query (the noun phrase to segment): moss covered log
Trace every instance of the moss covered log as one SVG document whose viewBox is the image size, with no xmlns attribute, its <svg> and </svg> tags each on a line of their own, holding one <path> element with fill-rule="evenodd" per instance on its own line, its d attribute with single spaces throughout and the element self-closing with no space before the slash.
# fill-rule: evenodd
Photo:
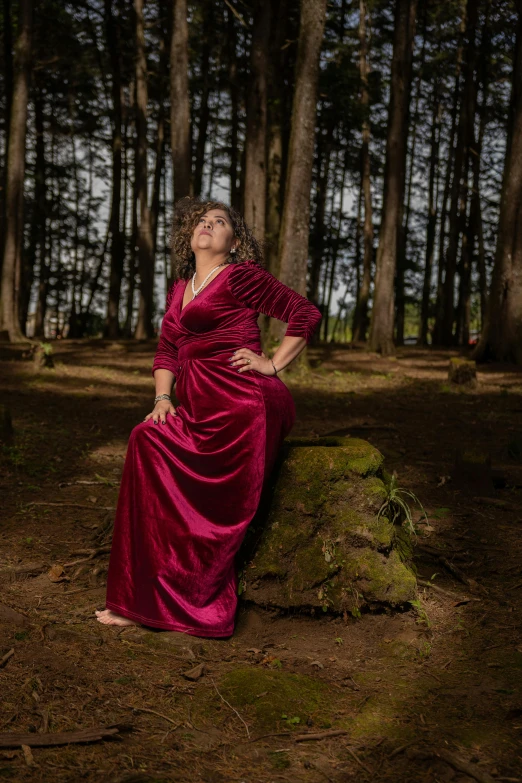
<svg viewBox="0 0 522 783">
<path fill-rule="evenodd" d="M 384 606 L 399 607 L 415 597 L 416 581 L 408 562 L 411 551 L 410 537 L 402 524 L 393 524 L 380 511 L 388 495 L 382 455 L 374 446 L 361 439 L 328 437 L 313 439 L 293 439 L 286 442 L 282 461 L 266 522 L 257 527 L 258 542 L 253 557 L 244 569 L 242 582 L 246 598 L 258 604 L 288 609 L 311 608 L 324 611 L 348 612 L 357 617 L 363 609 Z"/>
</svg>

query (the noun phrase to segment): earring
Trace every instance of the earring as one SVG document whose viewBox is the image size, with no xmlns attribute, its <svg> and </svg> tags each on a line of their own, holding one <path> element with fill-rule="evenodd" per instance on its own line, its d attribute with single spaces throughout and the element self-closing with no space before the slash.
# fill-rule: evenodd
<svg viewBox="0 0 522 783">
<path fill-rule="evenodd" d="M 234 248 L 233 247 L 230 251 L 231 254 L 235 254 L 236 253 L 236 249 Z"/>
</svg>

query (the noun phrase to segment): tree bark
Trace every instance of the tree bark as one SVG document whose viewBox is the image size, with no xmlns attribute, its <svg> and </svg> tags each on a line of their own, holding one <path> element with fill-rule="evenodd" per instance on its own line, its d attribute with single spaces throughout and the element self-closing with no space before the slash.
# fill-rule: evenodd
<svg viewBox="0 0 522 783">
<path fill-rule="evenodd" d="M 370 70 L 369 65 L 366 25 L 367 8 L 365 0 L 359 0 L 359 41 L 360 45 L 359 68 L 361 84 L 361 109 L 363 114 L 361 156 L 361 190 L 364 198 L 363 255 L 363 271 L 356 302 L 353 321 L 352 342 L 364 342 L 366 339 L 369 321 L 368 316 L 368 306 L 370 293 L 373 258 L 373 215 L 371 185 L 370 152 L 369 147 L 371 133 L 369 119 L 369 101 L 368 78 Z"/>
<path fill-rule="evenodd" d="M 334 118 L 330 118 L 324 134 L 320 135 L 316 145 L 317 171 L 315 193 L 315 211 L 310 245 L 311 266 L 308 290 L 308 296 L 310 300 L 317 304 L 319 300 L 319 282 L 321 270 L 324 262 L 325 226 L 326 203 L 328 191 L 328 186 L 332 155 L 334 144 Z"/>
<path fill-rule="evenodd" d="M 459 34 L 459 42 L 456 55 L 455 84 L 453 92 L 453 101 L 451 113 L 451 129 L 449 134 L 446 173 L 441 209 L 441 216 L 440 223 L 437 280 L 435 311 L 435 320 L 432 343 L 439 345 L 442 341 L 442 334 L 444 309 L 444 293 L 443 289 L 445 272 L 446 254 L 446 226 L 448 214 L 448 205 L 451 193 L 452 176 L 454 167 L 455 149 L 455 143 L 457 132 L 458 114 L 462 65 L 464 46 L 464 39 L 466 28 L 466 0 L 460 0 L 461 8 L 461 20 Z"/>
<path fill-rule="evenodd" d="M 173 187 L 174 201 L 190 194 L 191 166 L 190 131 L 190 109 L 188 75 L 189 71 L 188 46 L 187 0 L 172 0 L 172 30 L 170 56 L 170 110 Z"/>
<path fill-rule="evenodd" d="M 113 0 L 104 0 L 104 7 L 105 15 L 104 19 L 107 48 L 110 58 L 112 82 L 111 86 L 112 110 L 112 191 L 109 227 L 111 242 L 111 252 L 107 320 L 104 335 L 110 339 L 117 339 L 120 335 L 119 312 L 119 306 L 124 265 L 124 239 L 120 226 L 121 199 L 122 163 L 122 95 L 121 72 L 120 33 L 119 20 L 114 17 L 112 9 Z"/>
<path fill-rule="evenodd" d="M 466 8 L 466 54 L 464 66 L 464 84 L 453 170 L 448 246 L 445 263 L 445 276 L 443 286 L 442 320 L 440 332 L 441 343 L 446 346 L 453 345 L 453 329 L 455 316 L 454 291 L 460 238 L 465 229 L 467 194 L 467 167 L 473 134 L 476 54 L 475 38 L 478 15 L 478 3 L 474 0 L 468 0 Z"/>
<path fill-rule="evenodd" d="M 245 160 L 244 218 L 257 239 L 263 243 L 265 236 L 267 181 L 267 75 L 269 63 L 268 51 L 270 30 L 271 4 L 269 0 L 256 0 L 254 13 L 250 61 L 249 87 L 247 97 Z"/>
<path fill-rule="evenodd" d="M 3 237 L 6 223 L 6 205 L 5 196 L 7 184 L 8 155 L 9 147 L 9 134 L 13 88 L 13 68 L 11 0 L 3 0 L 3 45 L 5 112 L 4 119 L 5 134 L 4 157 L 4 162 L 2 174 L 2 184 L 0 188 L 0 237 Z M 4 243 L 0 240 L 0 280 L 1 278 L 3 261 Z"/>
<path fill-rule="evenodd" d="M 519 228 L 522 223 L 522 10 L 519 2 L 512 89 L 512 107 L 508 132 L 508 148 L 506 153 L 501 200 L 496 252 L 485 326 L 475 353 L 475 359 L 490 359 L 498 361 L 511 361 L 522 365 L 522 233 Z"/>
<path fill-rule="evenodd" d="M 272 0 L 272 26 L 269 68 L 267 117 L 268 127 L 267 178 L 268 176 L 266 219 L 267 267 L 272 274 L 279 277 L 279 263 L 278 246 L 284 193 L 283 180 L 284 142 L 283 138 L 284 84 L 280 76 L 284 69 L 284 53 L 283 48 L 287 27 L 288 0 Z"/>
<path fill-rule="evenodd" d="M 430 313 L 430 304 L 431 282 L 434 254 L 437 218 L 436 182 L 438 177 L 440 137 L 442 114 L 442 106 L 439 95 L 439 83 L 437 82 L 434 88 L 432 120 L 431 125 L 430 156 L 428 195 L 428 214 L 426 234 L 426 247 L 419 334 L 419 345 L 427 345 L 428 339 L 428 321 Z"/>
<path fill-rule="evenodd" d="M 376 275 L 370 337 L 370 349 L 389 356 L 394 353 L 393 333 L 394 327 L 394 285 L 397 257 L 397 242 L 404 199 L 408 111 L 411 82 L 412 56 L 417 0 L 396 0 L 395 26 L 391 78 L 391 85 L 382 213 L 376 264 Z"/>
<path fill-rule="evenodd" d="M 210 118 L 209 98 L 210 94 L 210 80 L 209 75 L 212 46 L 212 34 L 210 17 L 212 12 L 209 1 L 205 0 L 201 5 L 201 12 L 203 16 L 201 40 L 201 58 L 200 63 L 202 86 L 198 124 L 198 134 L 195 149 L 193 192 L 195 196 L 202 196 L 203 179 L 208 126 Z"/>
<path fill-rule="evenodd" d="M 147 110 L 148 98 L 147 65 L 145 47 L 143 8 L 144 0 L 134 0 L 136 32 L 136 151 L 135 172 L 139 210 L 138 251 L 138 261 L 140 277 L 140 295 L 138 319 L 135 336 L 139 340 L 153 337 L 153 303 L 154 264 L 153 241 L 151 227 L 150 209 L 148 204 L 147 183 Z"/>
<path fill-rule="evenodd" d="M 1 292 L 1 329 L 6 331 L 11 341 L 23 340 L 19 317 L 19 290 L 21 263 L 23 248 L 25 154 L 27 113 L 31 56 L 33 7 L 32 0 L 20 0 L 17 39 L 15 48 L 13 94 L 11 120 L 9 131 L 9 147 L 7 169 L 6 212 L 5 239 Z"/>
<path fill-rule="evenodd" d="M 408 268 L 408 244 L 415 164 L 415 157 L 419 123 L 419 104 L 421 96 L 426 47 L 427 7 L 424 5 L 422 37 L 422 47 L 419 62 L 413 116 L 411 124 L 408 111 L 408 130 L 412 138 L 409 156 L 409 171 L 407 182 L 405 203 L 401 206 L 399 222 L 397 257 L 397 267 L 395 283 L 396 309 L 395 339 L 396 345 L 404 345 L 406 309 L 406 293 L 405 289 L 406 275 Z"/>
<path fill-rule="evenodd" d="M 310 194 L 313 162 L 319 61 L 326 14 L 326 0 L 301 0 L 301 15 L 295 79 L 295 89 L 292 112 L 292 120 L 284 204 L 279 246 L 280 264 L 280 280 L 301 294 L 306 295 L 310 214 Z M 275 329 L 275 336 L 280 337 L 283 331 L 280 324 Z"/>
</svg>

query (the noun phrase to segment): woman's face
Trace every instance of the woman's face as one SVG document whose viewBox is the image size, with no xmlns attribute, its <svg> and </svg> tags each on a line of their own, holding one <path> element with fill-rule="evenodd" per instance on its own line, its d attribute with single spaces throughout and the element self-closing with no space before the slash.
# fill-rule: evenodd
<svg viewBox="0 0 522 783">
<path fill-rule="evenodd" d="M 228 255 L 230 251 L 235 245 L 234 230 L 229 216 L 223 209 L 211 209 L 200 218 L 193 232 L 191 243 L 191 249 L 196 255 L 198 251 L 209 251 L 217 256 L 220 255 Z"/>
</svg>

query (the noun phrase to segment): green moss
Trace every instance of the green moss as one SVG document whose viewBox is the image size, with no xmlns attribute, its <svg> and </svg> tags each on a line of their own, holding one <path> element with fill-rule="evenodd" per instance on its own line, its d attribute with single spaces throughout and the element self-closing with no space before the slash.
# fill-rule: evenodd
<svg viewBox="0 0 522 783">
<path fill-rule="evenodd" d="M 326 562 L 323 550 L 323 544 L 320 539 L 316 539 L 306 546 L 300 548 L 296 553 L 292 565 L 293 575 L 291 579 L 291 588 L 297 591 L 301 591 L 315 587 L 320 584 L 333 574 L 329 563 Z"/>
<path fill-rule="evenodd" d="M 395 526 L 393 539 L 394 547 L 403 562 L 411 561 L 413 554 L 413 543 L 411 535 L 405 527 L 399 526 Z"/>
<path fill-rule="evenodd" d="M 388 496 L 386 486 L 383 480 L 375 476 L 371 476 L 364 481 L 363 486 L 363 494 L 367 501 L 368 509 L 377 513 Z"/>
<path fill-rule="evenodd" d="M 346 575 L 356 583 L 368 602 L 386 603 L 392 605 L 402 605 L 416 597 L 416 582 L 414 574 L 401 560 L 396 551 L 392 551 L 387 558 L 376 551 L 366 548 L 352 551 L 350 560 L 346 565 Z"/>
<path fill-rule="evenodd" d="M 255 719 L 256 724 L 261 728 L 278 730 L 281 726 L 285 729 L 305 724 L 310 718 L 316 726 L 330 725 L 332 718 L 331 712 L 335 704 L 326 685 L 305 675 L 295 674 L 252 667 L 236 669 L 225 675 L 221 682 L 220 691 L 225 699 L 242 713 L 246 711 L 247 716 Z M 289 723 L 288 718 L 299 718 L 299 722 Z"/>
<path fill-rule="evenodd" d="M 309 439 L 294 439 L 286 442 L 290 456 L 298 451 L 300 460 L 303 460 L 302 450 L 308 452 L 304 458 L 305 462 L 309 460 L 312 453 L 317 453 L 336 446 L 335 458 L 330 454 L 330 460 L 332 464 L 337 463 L 339 468 L 342 466 L 346 472 L 352 472 L 362 476 L 377 475 L 382 468 L 383 458 L 379 451 L 367 441 L 356 438 L 330 436 L 325 438 Z"/>
<path fill-rule="evenodd" d="M 256 590 L 249 590 L 248 598 L 260 604 L 282 607 L 321 607 L 336 611 L 359 611 L 366 605 L 402 605 L 415 598 L 415 577 L 405 564 L 411 557 L 411 542 L 406 532 L 379 513 L 387 494 L 382 468 L 382 456 L 370 443 L 354 438 L 323 439 L 292 441 L 282 465 L 267 522 L 260 543 L 252 561 L 256 568 Z"/>
</svg>

